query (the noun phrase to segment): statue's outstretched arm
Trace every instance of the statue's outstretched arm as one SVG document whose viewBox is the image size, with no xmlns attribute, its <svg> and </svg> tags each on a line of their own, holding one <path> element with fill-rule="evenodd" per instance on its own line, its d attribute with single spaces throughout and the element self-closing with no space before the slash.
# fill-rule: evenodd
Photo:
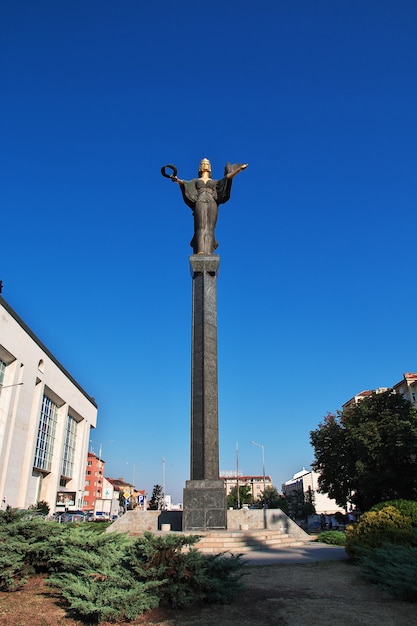
<svg viewBox="0 0 417 626">
<path fill-rule="evenodd" d="M 231 179 L 237 174 L 241 171 L 247 168 L 248 164 L 240 164 L 236 167 L 233 167 L 232 171 L 231 171 L 225 176 L 229 179 Z"/>
</svg>

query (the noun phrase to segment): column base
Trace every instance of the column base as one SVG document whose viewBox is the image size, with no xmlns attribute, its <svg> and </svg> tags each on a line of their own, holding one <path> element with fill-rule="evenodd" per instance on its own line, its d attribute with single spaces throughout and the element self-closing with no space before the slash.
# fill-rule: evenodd
<svg viewBox="0 0 417 626">
<path fill-rule="evenodd" d="M 226 508 L 226 492 L 223 481 L 219 480 L 209 479 L 203 480 L 192 480 L 186 481 L 186 485 L 183 491 L 183 530 L 193 531 L 194 530 L 217 529 L 226 529 L 227 525 Z"/>
</svg>

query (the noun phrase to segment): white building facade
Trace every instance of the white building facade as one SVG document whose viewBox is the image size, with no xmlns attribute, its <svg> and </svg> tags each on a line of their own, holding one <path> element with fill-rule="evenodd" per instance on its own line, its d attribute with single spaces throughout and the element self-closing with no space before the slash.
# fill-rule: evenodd
<svg viewBox="0 0 417 626">
<path fill-rule="evenodd" d="M 120 509 L 119 498 L 119 493 L 114 490 L 113 484 L 104 477 L 103 478 L 102 499 L 96 499 L 94 507 L 94 516 L 99 519 L 100 517 L 111 520 L 117 517 Z"/>
<path fill-rule="evenodd" d="M 97 404 L 71 376 L 0 295 L 0 495 L 3 507 L 7 505 L 18 508 L 27 508 L 42 500 L 48 502 L 51 512 L 62 509 L 75 510 L 82 508 L 87 454 L 91 428 L 96 426 L 97 416 Z"/>
<path fill-rule="evenodd" d="M 283 484 L 283 492 L 287 497 L 294 493 L 302 492 L 304 499 L 307 494 L 311 493 L 315 510 L 317 514 L 333 514 L 339 511 L 342 512 L 344 511 L 337 505 L 336 501 L 328 497 L 327 493 L 320 493 L 318 490 L 318 481 L 320 474 L 316 472 L 306 470 L 304 467 L 301 471 L 293 475 L 292 479 Z"/>
<path fill-rule="evenodd" d="M 403 379 L 393 386 L 393 391 L 401 395 L 409 401 L 415 408 L 417 405 L 417 372 L 407 372 L 403 374 Z"/>
</svg>

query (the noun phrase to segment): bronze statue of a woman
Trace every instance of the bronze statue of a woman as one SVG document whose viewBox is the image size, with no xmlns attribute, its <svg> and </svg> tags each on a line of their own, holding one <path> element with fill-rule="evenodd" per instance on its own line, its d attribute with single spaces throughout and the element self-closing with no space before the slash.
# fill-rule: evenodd
<svg viewBox="0 0 417 626">
<path fill-rule="evenodd" d="M 198 178 L 187 181 L 178 178 L 176 168 L 171 165 L 164 166 L 161 171 L 165 177 L 165 167 L 172 169 L 174 173 L 169 177 L 174 182 L 180 185 L 184 201 L 193 211 L 194 221 L 194 236 L 191 242 L 194 254 L 212 254 L 218 246 L 214 233 L 218 215 L 218 205 L 229 201 L 233 177 L 248 166 L 245 164 L 226 164 L 224 176 L 221 180 L 212 180 L 210 161 L 205 158 L 199 163 Z"/>
</svg>

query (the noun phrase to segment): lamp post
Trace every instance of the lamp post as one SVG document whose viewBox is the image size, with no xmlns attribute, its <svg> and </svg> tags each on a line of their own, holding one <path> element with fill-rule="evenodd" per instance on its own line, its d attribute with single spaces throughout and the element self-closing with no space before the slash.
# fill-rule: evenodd
<svg viewBox="0 0 417 626">
<path fill-rule="evenodd" d="M 94 448 L 93 444 L 95 443 L 99 443 L 99 450 L 98 457 L 101 461 L 102 460 L 102 456 L 103 442 L 98 442 L 90 439 L 90 452 L 94 454 Z M 114 440 L 110 440 L 103 443 L 106 443 L 104 444 L 113 443 Z"/>
<path fill-rule="evenodd" d="M 166 496 L 165 492 L 166 488 L 165 486 L 166 482 L 166 463 L 164 455 L 162 458 L 162 475 L 163 475 L 162 492 L 163 499 L 162 506 L 162 510 L 165 510 L 166 506 L 166 501 L 165 496 Z"/>
<path fill-rule="evenodd" d="M 263 500 L 264 522 L 264 528 L 268 527 L 267 526 L 266 517 L 266 493 L 265 495 L 266 485 L 265 465 L 264 454 L 264 446 L 261 444 L 254 442 L 256 441 L 250 441 L 251 444 L 261 448 L 262 454 L 262 464 L 263 478 L 264 496 Z"/>
</svg>

